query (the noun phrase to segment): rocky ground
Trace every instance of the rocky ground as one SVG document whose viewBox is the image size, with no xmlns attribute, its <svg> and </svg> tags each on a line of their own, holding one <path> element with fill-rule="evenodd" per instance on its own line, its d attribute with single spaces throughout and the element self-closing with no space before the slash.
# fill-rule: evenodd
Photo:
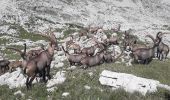
<svg viewBox="0 0 170 100">
<path fill-rule="evenodd" d="M 160 31 L 170 33 L 170 4 L 169 0 L 97 0 L 88 0 L 84 1 L 80 0 L 10 0 L 0 0 L 0 5 L 0 57 L 4 56 L 10 60 L 22 60 L 18 53 L 4 49 L 7 47 L 15 47 L 21 50 L 23 49 L 23 43 L 27 43 L 28 47 L 28 50 L 39 48 L 41 44 L 48 45 L 48 40 L 36 33 L 42 34 L 48 32 L 50 28 L 53 30 L 61 46 L 64 42 L 70 39 L 68 34 L 76 34 L 83 27 L 87 27 L 88 25 L 95 26 L 102 26 L 104 30 L 106 30 L 117 27 L 120 23 L 122 31 L 129 30 L 133 34 L 138 37 L 139 41 L 143 42 L 146 40 L 145 35 L 150 34 L 155 37 L 156 33 Z M 126 66 L 128 63 L 122 63 L 120 59 L 115 63 L 105 63 L 101 65 L 89 68 L 85 70 L 77 66 L 69 66 L 63 51 L 55 52 L 54 59 L 51 65 L 51 73 L 53 77 L 47 84 L 36 83 L 34 80 L 34 85 L 31 91 L 27 91 L 25 87 L 25 76 L 18 74 L 22 71 L 19 69 L 11 73 L 6 73 L 0 76 L 0 99 L 4 100 L 9 99 L 39 99 L 77 99 L 89 99 L 96 100 L 94 99 L 105 100 L 142 100 L 140 99 L 148 100 L 152 99 L 157 100 L 164 99 L 166 100 L 170 98 L 170 94 L 168 85 L 170 85 L 169 74 L 170 70 L 169 66 L 170 62 L 169 60 L 163 61 L 154 60 L 148 65 L 131 64 L 134 66 Z M 102 85 L 100 77 L 105 69 L 117 74 L 120 73 L 124 73 L 134 77 L 150 80 L 150 79 L 154 81 L 154 91 L 148 93 L 147 83 L 146 88 L 141 81 L 142 85 L 134 89 L 135 91 L 129 93 L 127 85 L 114 81 L 118 87 L 124 86 L 125 87 L 116 89 L 110 86 L 116 85 L 111 83 Z M 83 47 L 87 47 L 94 44 L 92 41 L 84 40 L 83 39 L 77 43 Z M 165 34 L 162 41 L 170 46 L 170 35 Z M 141 93 L 140 89 L 145 91 Z M 121 36 L 120 32 L 117 36 Z M 162 84 L 158 86 L 158 82 Z M 161 85 L 165 83 L 167 86 Z M 117 50 L 119 53 L 119 46 Z"/>
<path fill-rule="evenodd" d="M 168 86 L 159 86 L 159 83 L 170 85 L 170 81 L 168 80 L 169 76 L 169 60 L 163 61 L 153 60 L 149 65 L 145 65 L 133 64 L 133 66 L 128 66 L 124 63 L 119 60 L 115 63 L 105 63 L 101 65 L 92 67 L 85 70 L 78 66 L 72 66 L 70 67 L 67 61 L 63 51 L 55 52 L 54 59 L 52 62 L 51 67 L 52 68 L 51 73 L 53 77 L 47 84 L 42 84 L 35 81 L 32 90 L 27 91 L 25 87 L 25 76 L 18 74 L 22 71 L 19 69 L 11 73 L 8 72 L 0 76 L 0 85 L 2 91 L 5 91 L 0 93 L 0 98 L 5 99 L 15 98 L 22 99 L 64 99 L 78 99 L 82 98 L 87 99 L 135 99 L 139 100 L 142 99 L 165 99 L 169 98 Z M 23 43 L 27 43 L 29 46 L 28 50 L 31 49 L 35 49 L 42 44 L 47 45 L 49 41 L 39 35 L 34 34 L 30 35 L 32 33 L 23 33 L 17 36 L 5 35 L 0 36 L 2 40 L 1 45 L 1 53 L 6 53 L 5 57 L 11 60 L 20 59 L 20 57 L 17 53 L 10 51 L 6 50 L 5 47 L 16 47 L 22 50 L 23 48 Z M 117 76 L 120 73 L 126 73 L 122 80 L 127 80 L 131 77 L 125 78 L 127 73 L 130 76 L 135 75 L 139 77 L 136 81 L 130 78 L 137 83 L 136 88 L 123 87 L 126 86 L 130 86 L 133 84 L 125 85 L 127 81 L 119 81 L 123 78 Z M 104 84 L 103 82 L 109 82 L 110 79 L 103 79 L 106 81 L 101 81 L 102 76 L 106 74 L 102 74 L 104 70 L 108 70 L 113 72 L 116 76 L 112 75 L 116 78 L 121 79 L 115 83 L 113 82 Z M 72 28 L 68 31 L 63 31 L 60 33 L 55 33 L 56 36 L 61 37 L 57 39 L 59 40 L 59 45 L 64 45 L 65 41 L 69 40 L 68 33 L 77 34 L 72 31 L 74 29 Z M 87 47 L 93 45 L 93 41 L 87 41 L 85 38 L 84 42 L 80 39 L 79 43 L 82 47 L 86 46 Z M 144 80 L 145 77 L 147 82 L 140 79 L 140 77 Z M 121 87 L 116 89 L 115 90 L 115 86 Z M 119 49 L 115 49 L 119 52 Z M 138 84 L 138 80 L 140 80 Z M 120 34 L 122 33 L 117 33 Z M 96 35 L 99 36 L 101 35 Z M 6 96 L 9 95 L 11 96 Z"/>
</svg>

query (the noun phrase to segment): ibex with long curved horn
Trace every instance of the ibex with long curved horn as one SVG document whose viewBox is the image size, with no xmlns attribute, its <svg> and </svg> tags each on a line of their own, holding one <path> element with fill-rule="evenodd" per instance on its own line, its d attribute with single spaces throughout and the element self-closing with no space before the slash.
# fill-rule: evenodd
<svg viewBox="0 0 170 100">
<path fill-rule="evenodd" d="M 167 33 L 158 32 L 156 36 L 156 41 L 160 41 L 159 45 L 158 43 L 157 52 L 157 56 L 159 60 L 161 60 L 166 59 L 169 52 L 169 46 L 162 42 L 162 36 Z"/>
<path fill-rule="evenodd" d="M 137 49 L 134 51 L 132 51 L 133 57 L 134 55 L 134 59 L 137 63 L 139 61 L 144 64 L 148 64 L 152 59 L 153 58 L 155 53 L 154 50 L 158 45 L 159 43 L 158 41 L 157 43 L 151 35 L 147 35 L 147 37 L 150 37 L 154 43 L 154 45 L 152 47 L 148 48 L 141 48 Z"/>
<path fill-rule="evenodd" d="M 13 48 L 7 48 L 10 49 L 14 50 L 18 52 L 19 52 L 23 60 L 22 63 L 22 65 L 24 69 L 24 73 L 28 76 L 26 82 L 27 89 L 29 89 L 31 86 L 32 82 L 38 73 L 39 75 L 40 73 L 40 77 L 42 75 L 44 82 L 46 82 L 46 78 L 45 80 L 46 74 L 49 80 L 51 78 L 50 73 L 50 65 L 54 54 L 54 50 L 55 50 L 57 45 L 56 43 L 56 39 L 55 41 L 53 36 L 53 38 L 49 37 L 48 38 L 51 42 L 49 44 L 48 48 L 40 53 L 39 55 L 34 58 L 30 59 L 26 56 L 26 44 L 24 44 L 24 52 L 21 51 L 17 49 Z"/>
</svg>

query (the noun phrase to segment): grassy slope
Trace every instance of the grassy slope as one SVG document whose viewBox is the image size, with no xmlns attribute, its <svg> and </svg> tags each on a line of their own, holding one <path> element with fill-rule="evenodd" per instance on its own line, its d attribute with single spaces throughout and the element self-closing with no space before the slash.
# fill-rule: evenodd
<svg viewBox="0 0 170 100">
<path fill-rule="evenodd" d="M 66 74 L 67 79 L 66 80 L 63 84 L 57 86 L 57 89 L 53 92 L 47 92 L 44 84 L 35 84 L 32 89 L 32 90 L 27 91 L 25 87 L 16 89 L 9 89 L 8 86 L 0 86 L 0 100 L 28 99 L 29 98 L 35 100 L 44 100 L 49 99 L 56 100 L 60 99 L 69 100 L 158 100 L 163 99 L 161 100 L 168 99 L 170 96 L 170 92 L 163 89 L 158 88 L 158 92 L 149 94 L 145 95 L 147 96 L 143 96 L 139 93 L 136 93 L 130 94 L 121 89 L 114 91 L 110 88 L 112 87 L 104 86 L 100 85 L 99 80 L 98 82 L 100 73 L 104 70 L 108 70 L 133 74 L 137 76 L 153 79 L 158 80 L 162 83 L 170 85 L 170 79 L 169 81 L 170 73 L 169 75 L 170 70 L 169 66 L 170 62 L 169 60 L 164 62 L 163 62 L 155 60 L 148 65 L 135 65 L 131 67 L 127 67 L 123 64 L 118 64 L 112 63 L 106 64 L 106 63 L 99 66 L 97 66 L 84 70 L 78 67 L 75 70 L 71 71 L 67 71 Z M 35 37 L 31 35 L 26 33 L 25 30 L 21 30 L 22 34 L 20 34 L 20 38 L 29 39 L 31 38 L 31 40 L 35 41 L 43 38 L 39 37 L 40 36 Z M 67 62 L 65 62 L 65 66 L 63 68 L 59 69 L 53 69 L 51 73 L 54 73 L 60 70 L 64 70 L 69 67 Z M 25 97 L 21 97 L 20 95 L 14 95 L 14 94 L 17 90 L 21 90 L 24 94 L 25 92 Z M 12 57 L 16 57 L 17 54 L 13 54 L 13 52 L 7 51 L 6 52 L 7 54 Z M 70 95 L 66 97 L 62 97 L 62 92 L 68 92 L 71 94 Z M 84 86 L 87 85 L 91 87 L 91 89 L 89 90 L 85 89 Z M 73 31 L 71 29 L 71 32 L 67 30 L 65 34 L 69 34 Z M 89 74 L 91 71 L 93 74 L 91 77 Z M 24 47 L 18 47 L 22 49 Z M 50 98 L 47 98 L 49 94 Z"/>
<path fill-rule="evenodd" d="M 66 75 L 67 79 L 63 84 L 56 86 L 58 87 L 54 92 L 50 93 L 46 92 L 46 87 L 42 84 L 37 84 L 29 91 L 26 90 L 25 87 L 21 88 L 21 91 L 25 93 L 27 95 L 21 99 L 32 98 L 39 100 L 46 100 L 48 95 L 54 100 L 58 99 L 79 100 L 83 99 L 84 100 L 98 100 L 96 99 L 103 100 L 154 100 L 167 99 L 168 96 L 170 96 L 170 92 L 167 91 L 163 89 L 158 89 L 158 92 L 154 93 L 148 94 L 145 96 L 143 96 L 139 93 L 130 94 L 121 89 L 114 91 L 110 88 L 112 87 L 104 86 L 100 85 L 99 80 L 98 82 L 99 76 L 99 75 L 104 69 L 119 72 L 123 72 L 133 74 L 142 77 L 158 80 L 162 83 L 170 85 L 170 80 L 168 80 L 170 76 L 169 71 L 170 73 L 170 69 L 169 67 L 170 61 L 161 62 L 156 60 L 154 60 L 151 64 L 147 65 L 135 65 L 131 67 L 127 67 L 122 64 L 117 64 L 113 63 L 107 64 L 101 64 L 103 65 L 93 67 L 86 70 L 77 67 L 75 70 L 71 71 L 67 71 Z M 1 99 L 22 98 L 19 96 L 15 96 L 13 95 L 14 91 L 16 91 L 19 89 L 14 89 L 10 90 L 5 86 L 1 86 L 0 91 L 0 97 Z M 65 98 L 61 96 L 63 92 L 68 92 L 71 94 L 67 97 Z M 91 87 L 91 89 L 90 90 L 86 90 L 83 86 L 87 85 Z M 68 67 L 68 63 L 66 62 L 64 67 L 63 69 L 67 68 Z M 52 71 L 55 72 L 62 69 L 56 69 Z M 91 77 L 89 74 L 91 71 L 93 74 Z M 10 95 L 10 96 L 7 95 L 11 94 Z"/>
</svg>

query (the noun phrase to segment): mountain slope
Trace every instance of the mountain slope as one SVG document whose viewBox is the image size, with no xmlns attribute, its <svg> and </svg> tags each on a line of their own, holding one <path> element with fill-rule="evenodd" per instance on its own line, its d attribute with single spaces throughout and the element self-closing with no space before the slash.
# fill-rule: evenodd
<svg viewBox="0 0 170 100">
<path fill-rule="evenodd" d="M 167 0 L 85 0 L 87 1 L 81 0 L 26 0 L 1 0 L 0 3 L 0 21 L 1 27 L 7 24 L 17 24 L 24 27 L 26 30 L 31 31 L 42 31 L 48 28 L 49 26 L 54 27 L 63 27 L 63 23 L 72 23 L 86 25 L 92 24 L 101 25 L 105 25 L 106 29 L 109 25 L 109 27 L 114 24 L 120 23 L 122 25 L 122 29 L 127 29 L 131 28 L 137 30 L 144 30 L 149 28 L 154 29 L 152 28 L 157 28 L 161 29 L 164 25 L 169 25 L 170 21 L 170 14 L 169 16 L 170 10 L 170 2 Z M 0 32 L 6 32 L 8 28 L 0 28 Z"/>
</svg>

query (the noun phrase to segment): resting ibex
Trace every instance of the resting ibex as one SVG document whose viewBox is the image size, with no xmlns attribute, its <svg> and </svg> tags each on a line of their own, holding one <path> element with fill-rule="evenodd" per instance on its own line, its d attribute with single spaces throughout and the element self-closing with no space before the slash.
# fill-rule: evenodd
<svg viewBox="0 0 170 100">
<path fill-rule="evenodd" d="M 23 60 L 22 62 L 22 66 L 24 69 L 24 73 L 28 76 L 26 82 L 27 89 L 31 88 L 32 82 L 36 76 L 38 74 L 42 75 L 44 83 L 45 81 L 46 83 L 46 78 L 45 78 L 47 74 L 48 79 L 51 79 L 50 72 L 50 66 L 54 53 L 54 49 L 55 51 L 57 46 L 58 46 L 55 39 L 51 37 L 48 37 L 48 38 L 51 42 L 49 44 L 48 48 L 40 53 L 40 54 L 32 59 L 27 58 L 26 53 L 26 44 L 24 44 L 24 52 L 21 51 L 17 49 L 13 48 L 7 48 L 10 49 L 14 50 L 18 52 L 19 52 Z"/>
<path fill-rule="evenodd" d="M 116 61 L 122 56 L 123 52 L 122 50 L 121 53 L 121 54 L 115 58 L 115 54 L 113 57 L 111 52 L 109 53 L 105 51 L 104 54 L 104 58 L 105 62 L 109 63 L 110 62 L 115 62 Z"/>
<path fill-rule="evenodd" d="M 135 49 L 139 47 L 139 48 L 142 47 L 143 49 L 143 45 L 137 44 L 135 43 L 137 42 L 133 35 L 130 35 L 130 33 L 126 31 L 125 32 L 123 35 L 124 35 L 123 41 L 123 45 L 124 49 L 125 50 L 127 46 L 130 46 L 134 48 Z M 145 47 L 145 46 L 144 45 L 144 47 Z"/>
<path fill-rule="evenodd" d="M 158 44 L 157 51 L 157 56 L 159 60 L 161 60 L 166 59 L 169 52 L 169 46 L 163 43 L 162 40 L 162 35 L 166 33 L 158 32 L 156 36 L 156 41 L 159 41 L 160 39 L 160 43 Z"/>
<path fill-rule="evenodd" d="M 121 25 L 120 23 L 117 27 L 113 27 L 110 29 L 114 32 L 119 32 L 121 27 Z"/>
<path fill-rule="evenodd" d="M 81 52 L 80 48 L 81 50 L 81 47 L 77 44 L 74 43 L 70 45 L 69 48 L 74 50 L 74 53 L 77 54 Z"/>
<path fill-rule="evenodd" d="M 116 35 L 115 37 L 113 36 L 105 40 L 104 41 L 110 45 L 118 45 L 119 44 L 118 41 L 118 37 Z"/>
<path fill-rule="evenodd" d="M 81 53 L 86 54 L 88 56 L 93 56 L 95 52 L 96 49 L 99 48 L 102 50 L 106 47 L 106 44 L 105 44 L 94 39 L 94 41 L 97 43 L 95 45 L 90 47 L 84 48 L 81 50 Z"/>
<path fill-rule="evenodd" d="M 104 50 L 103 50 L 98 54 L 97 54 L 94 56 L 88 56 L 84 57 L 81 61 L 81 63 L 84 67 L 85 68 L 93 66 L 98 65 L 104 62 Z"/>
<path fill-rule="evenodd" d="M 90 47 L 84 48 L 81 50 L 81 53 L 86 54 L 88 57 L 89 55 L 92 56 L 94 54 L 95 50 L 99 47 L 98 43 L 96 44 L 95 45 Z"/>
<path fill-rule="evenodd" d="M 152 59 L 153 58 L 155 53 L 154 50 L 158 45 L 159 43 L 158 41 L 157 43 L 151 35 L 147 35 L 147 37 L 150 37 L 154 43 L 154 45 L 153 46 L 149 48 L 150 47 L 146 48 L 139 48 L 134 51 L 132 51 L 132 53 L 134 57 L 135 62 L 139 62 L 139 61 L 144 64 L 148 64 Z"/>
<path fill-rule="evenodd" d="M 0 60 L 0 64 L 1 72 L 4 73 L 8 70 L 9 70 L 9 65 L 10 61 L 8 60 Z"/>
<path fill-rule="evenodd" d="M 77 63 L 77 64 L 81 64 L 81 59 L 87 56 L 86 55 L 86 54 L 81 53 L 79 54 L 74 55 L 76 54 L 69 54 L 68 51 L 65 50 L 63 46 L 62 45 L 63 52 L 64 50 L 66 57 L 67 55 L 67 58 L 70 64 L 71 65 L 69 66 L 74 65 Z"/>
</svg>

